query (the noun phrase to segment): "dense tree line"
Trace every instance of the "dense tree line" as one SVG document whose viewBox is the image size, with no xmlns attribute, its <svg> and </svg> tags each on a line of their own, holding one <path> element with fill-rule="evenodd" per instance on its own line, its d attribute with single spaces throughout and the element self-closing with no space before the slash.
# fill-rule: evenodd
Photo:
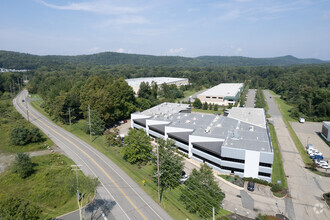
<svg viewBox="0 0 330 220">
<path fill-rule="evenodd" d="M 22 53 L 7 51 L 0 51 L 0 67 L 22 69 L 36 69 L 42 66 L 52 67 L 60 65 L 72 63 L 76 65 L 86 64 L 91 65 L 113 65 L 128 64 L 142 66 L 174 66 L 179 67 L 183 66 L 188 67 L 205 67 L 228 66 L 267 66 L 274 65 L 281 66 L 303 64 L 316 64 L 323 63 L 325 62 L 317 59 L 301 59 L 291 56 L 287 56 L 271 58 L 253 58 L 238 56 L 204 56 L 193 58 L 174 56 L 158 56 L 146 55 L 130 54 L 111 52 L 105 52 L 88 55 L 66 56 L 59 56 L 55 55 L 49 56 L 40 56 Z"/>
<path fill-rule="evenodd" d="M 107 124 L 111 123 L 118 119 L 128 117 L 130 112 L 148 108 L 158 103 L 153 101 L 157 97 L 166 96 L 160 92 L 156 95 L 156 89 L 149 85 L 145 85 L 145 89 L 136 99 L 132 91 L 123 79 L 117 78 L 156 77 L 164 76 L 188 78 L 191 83 L 190 87 L 198 90 L 204 87 L 210 87 L 222 83 L 229 83 L 244 82 L 252 88 L 270 89 L 280 95 L 288 103 L 293 105 L 292 116 L 297 117 L 302 115 L 311 120 L 329 120 L 330 106 L 329 102 L 330 92 L 329 88 L 330 76 L 330 64 L 309 65 L 282 67 L 273 66 L 269 67 L 166 67 L 162 66 L 154 67 L 148 67 L 128 65 L 106 66 L 84 66 L 64 65 L 53 68 L 40 68 L 32 72 L 34 76 L 30 86 L 30 92 L 41 94 L 45 102 L 44 106 L 52 116 L 67 122 L 68 114 L 67 108 L 71 107 L 72 115 L 78 119 L 84 117 L 88 104 L 97 111 Z M 182 90 L 177 88 L 168 93 L 168 98 L 178 97 L 182 96 Z"/>
</svg>

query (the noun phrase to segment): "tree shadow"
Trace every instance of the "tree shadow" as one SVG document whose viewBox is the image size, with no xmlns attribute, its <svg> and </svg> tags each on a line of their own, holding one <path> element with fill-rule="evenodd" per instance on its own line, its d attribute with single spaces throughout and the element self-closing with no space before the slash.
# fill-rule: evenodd
<svg viewBox="0 0 330 220">
<path fill-rule="evenodd" d="M 87 213 L 91 215 L 91 218 L 89 219 L 103 219 L 102 214 L 103 212 L 106 217 L 108 215 L 116 204 L 116 202 L 114 201 L 100 199 L 96 199 L 91 203 L 86 206 L 85 211 L 86 215 Z"/>
</svg>

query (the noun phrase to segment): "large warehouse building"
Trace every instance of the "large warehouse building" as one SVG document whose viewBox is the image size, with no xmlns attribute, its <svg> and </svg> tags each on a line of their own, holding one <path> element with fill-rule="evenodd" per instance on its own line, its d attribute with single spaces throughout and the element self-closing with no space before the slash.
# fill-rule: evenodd
<svg viewBox="0 0 330 220">
<path fill-rule="evenodd" d="M 243 177 L 251 177 L 271 181 L 273 158 L 273 152 L 264 110 L 256 108 L 235 108 L 228 110 L 228 116 L 222 116 L 209 114 L 191 113 L 189 105 L 184 104 L 164 103 L 145 111 L 131 114 L 131 128 L 143 129 L 152 137 L 165 139 L 169 138 L 175 141 L 175 143 L 179 150 L 187 154 L 189 158 L 205 163 L 214 169 L 224 173 L 231 173 Z"/>
<path fill-rule="evenodd" d="M 138 93 L 140 85 L 143 82 L 147 83 L 148 81 L 149 85 L 151 85 L 153 81 L 154 82 L 159 86 L 163 84 L 164 83 L 169 84 L 167 85 L 174 84 L 178 86 L 178 87 L 182 85 L 188 85 L 189 83 L 188 79 L 186 78 L 181 78 L 163 77 L 148 77 L 144 78 L 138 78 L 126 79 L 126 81 L 133 89 L 136 95 Z"/>
<path fill-rule="evenodd" d="M 227 105 L 231 104 L 235 105 L 238 100 L 242 91 L 243 91 L 244 85 L 243 83 L 222 83 L 205 91 L 197 96 L 197 98 L 201 100 L 202 103 L 206 102 L 209 104 L 215 104 L 227 106 Z"/>
</svg>

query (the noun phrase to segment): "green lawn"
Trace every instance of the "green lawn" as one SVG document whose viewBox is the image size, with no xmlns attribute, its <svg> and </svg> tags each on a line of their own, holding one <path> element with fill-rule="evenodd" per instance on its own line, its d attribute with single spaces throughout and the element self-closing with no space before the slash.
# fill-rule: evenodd
<svg viewBox="0 0 330 220">
<path fill-rule="evenodd" d="M 275 130 L 273 125 L 269 123 L 269 128 L 272 141 L 273 150 L 274 152 L 274 158 L 272 170 L 272 183 L 275 184 L 276 184 L 278 180 L 282 181 L 280 185 L 285 188 L 287 188 L 287 182 L 286 177 L 283 166 L 283 163 L 280 150 L 278 145 L 278 141 Z"/>
<path fill-rule="evenodd" d="M 121 155 L 121 148 L 117 147 L 109 147 L 106 142 L 103 136 L 98 137 L 94 137 L 92 142 L 89 141 L 89 135 L 82 131 L 82 127 L 86 121 L 82 120 L 70 126 L 62 124 L 57 122 L 57 124 L 75 135 L 81 139 L 88 143 L 111 159 L 115 163 L 137 183 L 144 191 L 156 201 L 158 200 L 157 185 L 153 182 L 152 178 L 153 172 L 153 166 L 149 163 L 144 166 L 134 165 L 130 164 L 124 160 Z M 176 188 L 175 190 L 169 190 L 164 193 L 161 205 L 167 213 L 175 219 L 200 219 L 197 215 L 187 212 L 184 206 L 178 199 L 180 195 L 180 188 Z M 46 115 L 48 114 L 40 107 L 41 101 L 37 100 L 38 101 L 32 101 L 31 105 L 43 114 Z M 230 212 L 226 210 L 222 210 L 220 214 L 216 217 L 221 217 L 230 214 Z M 142 180 L 145 180 L 145 184 L 142 183 Z"/>
<path fill-rule="evenodd" d="M 0 131 L 1 129 L 0 136 L 0 152 L 7 153 L 11 153 L 24 152 L 42 150 L 46 149 L 46 146 L 52 146 L 54 143 L 43 134 L 46 140 L 40 143 L 33 143 L 23 146 L 18 146 L 11 144 L 10 137 L 11 130 L 17 126 L 24 126 L 28 128 L 36 127 L 30 123 L 18 113 L 12 104 L 12 99 L 2 99 L 0 102 Z"/>
<path fill-rule="evenodd" d="M 25 179 L 20 178 L 19 175 L 8 170 L 0 175 L 0 200 L 13 197 L 19 197 L 29 201 L 33 204 L 42 208 L 44 217 L 48 219 L 53 218 L 77 209 L 78 209 L 74 186 L 75 182 L 75 174 L 71 169 L 70 165 L 74 164 L 74 162 L 65 156 L 57 154 L 50 154 L 41 156 L 34 157 L 30 158 L 35 165 L 35 172 L 30 176 Z M 87 178 L 80 172 L 79 178 L 82 182 Z"/>
<path fill-rule="evenodd" d="M 312 162 L 312 161 L 306 153 L 305 149 L 303 145 L 300 141 L 293 129 L 290 123 L 290 121 L 296 121 L 296 120 L 290 117 L 290 113 L 289 110 L 294 107 L 287 104 L 286 104 L 284 100 L 280 99 L 280 97 L 276 97 L 274 98 L 282 115 L 284 121 L 289 131 L 291 137 L 303 160 L 303 161 L 308 168 Z M 272 93 L 272 95 L 276 95 L 275 93 L 271 91 Z"/>
</svg>

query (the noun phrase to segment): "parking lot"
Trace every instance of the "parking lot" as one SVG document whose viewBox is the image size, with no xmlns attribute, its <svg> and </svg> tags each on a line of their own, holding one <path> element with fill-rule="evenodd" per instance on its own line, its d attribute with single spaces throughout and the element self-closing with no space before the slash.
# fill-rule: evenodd
<svg viewBox="0 0 330 220">
<path fill-rule="evenodd" d="M 330 148 L 322 139 L 319 135 L 318 133 L 321 132 L 322 127 L 322 123 L 320 122 L 307 122 L 303 123 L 295 122 L 290 122 L 292 127 L 305 148 L 308 143 L 313 144 L 314 148 L 316 148 L 319 152 L 323 153 L 324 160 L 330 160 Z"/>
</svg>

